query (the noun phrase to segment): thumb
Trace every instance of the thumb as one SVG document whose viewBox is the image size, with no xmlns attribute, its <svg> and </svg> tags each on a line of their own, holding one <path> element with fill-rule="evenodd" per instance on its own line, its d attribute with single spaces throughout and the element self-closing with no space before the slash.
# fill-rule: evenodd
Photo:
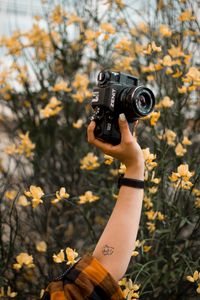
<svg viewBox="0 0 200 300">
<path fill-rule="evenodd" d="M 131 139 L 132 141 L 132 136 L 130 131 L 129 128 L 128 123 L 124 114 L 123 113 L 119 115 L 119 126 L 121 134 L 121 142 L 130 142 Z"/>
</svg>

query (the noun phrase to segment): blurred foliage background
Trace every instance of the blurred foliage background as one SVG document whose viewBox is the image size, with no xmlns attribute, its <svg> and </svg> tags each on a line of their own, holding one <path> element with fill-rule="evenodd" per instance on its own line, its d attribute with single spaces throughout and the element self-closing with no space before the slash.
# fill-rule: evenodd
<svg viewBox="0 0 200 300">
<path fill-rule="evenodd" d="M 35 17 L 32 29 L 14 33 L 11 37 L 1 36 L 0 45 L 5 54 L 0 67 L 0 107 L 1 153 L 0 180 L 0 299 L 39 299 L 49 281 L 60 273 L 79 256 L 92 251 L 113 209 L 118 193 L 116 185 L 118 174 L 124 172 L 124 166 L 99 152 L 87 143 L 86 130 L 91 111 L 90 102 L 97 74 L 102 68 L 125 72 L 137 76 L 142 84 L 153 89 L 156 96 L 156 109 L 149 117 L 139 122 L 137 133 L 138 139 L 143 149 L 146 165 L 145 176 L 146 184 L 143 211 L 137 240 L 126 276 L 120 282 L 125 299 L 199 299 L 200 289 L 200 175 L 199 167 L 200 115 L 199 88 L 200 84 L 199 55 L 200 28 L 198 1 L 186 0 L 167 0 L 131 1 L 120 0 L 48 1 L 43 0 L 41 15 Z M 5 58 L 9 63 L 3 64 Z"/>
</svg>

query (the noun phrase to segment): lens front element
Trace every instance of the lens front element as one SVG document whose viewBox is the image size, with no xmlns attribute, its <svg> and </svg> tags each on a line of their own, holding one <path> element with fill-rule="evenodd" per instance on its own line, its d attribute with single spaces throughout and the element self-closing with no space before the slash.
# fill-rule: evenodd
<svg viewBox="0 0 200 300">
<path fill-rule="evenodd" d="M 133 91 L 132 89 L 132 107 L 134 112 L 140 117 L 146 116 L 147 115 L 153 110 L 155 103 L 155 98 L 153 93 L 150 89 L 143 86 L 139 86 Z"/>
<path fill-rule="evenodd" d="M 123 90 L 121 94 L 120 102 L 121 106 L 121 111 L 124 112 L 129 122 L 136 120 L 142 117 L 146 116 L 150 113 L 151 113 L 155 105 L 155 98 L 153 93 L 150 89 L 143 86 L 137 86 L 139 87 L 128 88 Z"/>
<path fill-rule="evenodd" d="M 144 88 L 140 93 L 140 90 L 135 98 L 135 104 L 139 113 L 142 115 L 146 115 L 150 113 L 154 105 L 153 101 L 152 96 L 146 88 Z"/>
</svg>

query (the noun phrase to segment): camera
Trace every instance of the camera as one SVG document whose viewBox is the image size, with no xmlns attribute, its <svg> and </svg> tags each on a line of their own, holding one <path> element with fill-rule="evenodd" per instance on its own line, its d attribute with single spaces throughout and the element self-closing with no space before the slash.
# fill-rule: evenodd
<svg viewBox="0 0 200 300">
<path fill-rule="evenodd" d="M 91 101 L 91 105 L 94 111 L 94 113 L 90 119 L 96 121 L 96 126 L 94 132 L 96 138 L 114 145 L 120 144 L 121 136 L 118 121 L 119 114 L 124 113 L 128 122 L 129 127 L 132 133 L 134 125 L 133 122 L 151 113 L 155 104 L 155 98 L 153 93 L 150 89 L 138 84 L 138 78 L 132 76 L 121 72 L 113 72 L 105 70 L 99 73 L 97 79 L 97 86 L 93 90 L 93 97 Z"/>
</svg>

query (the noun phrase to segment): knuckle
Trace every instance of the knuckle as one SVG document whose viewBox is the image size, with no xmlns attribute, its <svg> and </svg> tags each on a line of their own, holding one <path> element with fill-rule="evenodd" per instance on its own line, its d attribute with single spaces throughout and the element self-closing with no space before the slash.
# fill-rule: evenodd
<svg viewBox="0 0 200 300">
<path fill-rule="evenodd" d="M 128 139 L 124 141 L 124 143 L 126 146 L 130 146 L 132 143 L 133 142 L 132 139 Z"/>
</svg>

